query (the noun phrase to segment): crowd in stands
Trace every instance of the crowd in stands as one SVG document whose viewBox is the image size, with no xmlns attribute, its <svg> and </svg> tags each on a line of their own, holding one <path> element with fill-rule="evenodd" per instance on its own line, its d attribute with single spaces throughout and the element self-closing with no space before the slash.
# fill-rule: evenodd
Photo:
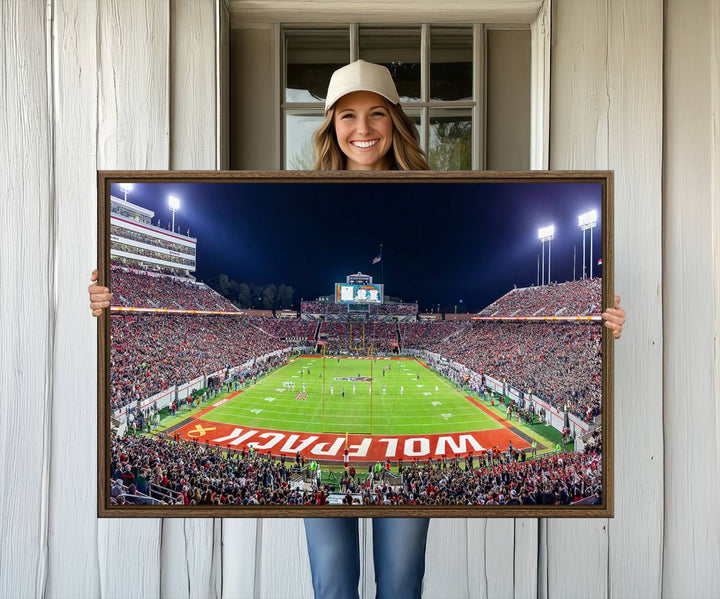
<svg viewBox="0 0 720 599">
<path fill-rule="evenodd" d="M 437 347 L 440 342 L 467 327 L 467 322 L 447 321 L 419 321 L 411 323 L 399 323 L 402 344 L 402 348 L 426 350 L 431 350 Z"/>
<path fill-rule="evenodd" d="M 598 315 L 602 312 L 601 299 L 602 295 L 601 278 L 588 279 L 536 287 L 518 288 L 512 290 L 481 311 L 478 315 L 485 316 L 549 316 Z"/>
<path fill-rule="evenodd" d="M 143 272 L 147 272 L 157 274 L 162 274 L 186 278 L 190 278 L 189 270 L 180 266 L 176 267 L 172 267 L 165 264 L 157 264 L 149 262 L 142 262 L 142 260 L 126 258 L 122 256 L 112 255 L 110 262 L 111 269 L 128 269 L 133 270 L 141 268 Z"/>
<path fill-rule="evenodd" d="M 384 339 L 397 340 L 396 326 L 395 323 L 391 323 L 370 321 L 371 322 L 365 324 L 365 336 L 368 336 L 372 339 Z M 357 336 L 358 331 L 354 328 L 353 333 Z"/>
<path fill-rule="evenodd" d="M 276 338 L 285 339 L 312 340 L 314 336 L 317 325 L 317 321 L 290 319 L 263 318 L 259 320 L 257 326 L 263 331 Z"/>
<path fill-rule="evenodd" d="M 111 319 L 111 368 L 110 373 L 111 405 L 113 409 L 154 395 L 171 387 L 226 368 L 242 364 L 259 356 L 287 347 L 287 343 L 266 334 L 257 326 L 265 320 L 251 317 L 143 314 L 115 316 Z"/>
<path fill-rule="evenodd" d="M 464 469 L 454 464 L 444 468 L 438 464 L 432 466 L 414 465 L 403 472 L 403 490 L 399 492 L 389 492 L 382 502 L 430 505 L 568 505 L 591 496 L 600 504 L 602 489 L 601 455 L 594 453 L 575 454 L 562 452 L 532 460 L 501 459 L 493 465 Z"/>
<path fill-rule="evenodd" d="M 170 250 L 192 256 L 196 256 L 196 248 L 178 243 L 168 241 L 151 235 L 128 229 L 111 224 L 111 235 L 115 235 L 124 239 L 128 239 L 165 249 Z"/>
<path fill-rule="evenodd" d="M 326 504 L 329 491 L 347 492 L 345 503 L 373 505 L 568 505 L 588 498 L 597 503 L 601 502 L 602 487 L 601 455 L 593 451 L 545 455 L 533 460 L 525 460 L 525 454 L 509 448 L 505 451 L 495 450 L 489 458 L 474 461 L 466 458 L 464 469 L 459 460 L 414 463 L 402 469 L 401 484 L 392 486 L 380 477 L 365 478 L 344 476 L 339 489 L 332 485 L 316 485 L 303 489 L 291 483 L 292 458 L 256 454 L 245 448 L 227 451 L 197 442 L 180 442 L 164 438 L 126 436 L 111 441 L 111 504 L 135 503 L 141 495 L 161 497 L 164 504 L 191 505 L 311 505 Z"/>
<path fill-rule="evenodd" d="M 114 481 L 122 481 L 122 486 L 116 483 L 111 486 L 111 503 L 124 504 L 129 500 L 121 495 L 149 494 L 151 483 L 165 490 L 163 503 L 180 505 L 285 504 L 310 501 L 306 494 L 291 489 L 289 483 L 289 466 L 282 462 L 238 452 L 223 453 L 219 448 L 196 443 L 178 442 L 161 438 L 133 437 L 113 438 L 111 445 L 111 476 Z"/>
<path fill-rule="evenodd" d="M 231 302 L 205 285 L 189 280 L 163 276 L 155 276 L 119 268 L 111 268 L 111 290 L 113 294 L 113 305 L 131 307 L 224 311 L 238 312 L 238 310 Z"/>
<path fill-rule="evenodd" d="M 387 303 L 383 304 L 370 304 L 370 315 L 386 315 L 409 316 L 415 316 L 418 312 L 417 304 L 411 303 Z"/>
<path fill-rule="evenodd" d="M 172 256 L 159 250 L 146 248 L 115 241 L 112 245 L 112 253 L 114 254 L 116 250 L 126 252 L 135 255 L 158 260 L 162 260 L 175 263 L 181 266 L 191 267 L 194 266 L 195 262 L 194 258 L 187 258 L 179 256 Z"/>
<path fill-rule="evenodd" d="M 307 301 L 301 301 L 301 314 L 319 315 L 332 314 L 347 314 L 348 309 L 346 305 L 333 302 Z"/>
<path fill-rule="evenodd" d="M 326 334 L 328 339 L 339 340 L 346 340 L 349 333 L 349 327 L 347 322 L 323 321 L 320 327 L 320 335 Z"/>
<path fill-rule="evenodd" d="M 485 373 L 500 381 L 506 381 L 517 389 L 531 392 L 542 399 L 587 421 L 601 413 L 601 326 L 587 324 L 475 322 L 457 335 L 433 348 L 434 352 L 460 363 L 475 373 Z"/>
</svg>

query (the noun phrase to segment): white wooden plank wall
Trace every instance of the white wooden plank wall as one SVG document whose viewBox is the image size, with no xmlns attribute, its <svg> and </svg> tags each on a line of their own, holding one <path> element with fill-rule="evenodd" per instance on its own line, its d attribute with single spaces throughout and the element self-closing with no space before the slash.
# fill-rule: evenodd
<svg viewBox="0 0 720 599">
<path fill-rule="evenodd" d="M 671 0 L 667 2 L 665 68 L 666 92 L 665 121 L 664 242 L 665 432 L 665 537 L 663 561 L 663 592 L 668 597 L 717 597 L 720 587 L 720 472 L 720 388 L 718 384 L 720 357 L 716 352 L 720 329 L 718 310 L 718 210 L 720 204 L 718 163 L 720 151 L 718 49 L 720 42 L 720 12 L 716 2 Z"/>
<path fill-rule="evenodd" d="M 96 325 L 88 316 L 87 285 L 81 284 L 96 266 L 97 224 L 96 177 L 98 104 L 97 6 L 73 0 L 63 0 L 53 4 L 53 70 L 55 186 L 56 197 L 55 280 L 56 339 L 53 357 L 53 402 L 50 494 L 53 499 L 49 511 L 49 574 L 47 588 L 47 597 L 100 597 L 100 574 L 97 549 L 98 525 L 96 514 L 97 456 L 89 448 L 97 445 L 96 379 L 88 374 L 96 371 Z"/>
<path fill-rule="evenodd" d="M 663 0 L 608 2 L 608 166 L 615 171 L 615 289 L 630 317 L 627 332 L 615 346 L 615 518 L 609 521 L 609 597 L 659 597 L 662 589 L 661 569 L 663 540 L 663 461 L 662 364 L 663 339 L 662 328 L 662 102 Z"/>
<path fill-rule="evenodd" d="M 313 596 L 311 582 L 310 569 L 304 530 L 303 520 L 296 518 L 266 518 L 257 520 L 257 530 L 254 581 L 255 592 L 253 596 L 262 599 L 289 597 L 300 599 L 308 599 Z M 228 597 L 237 596 L 250 597 L 244 592 L 242 595 L 228 595 Z"/>
<path fill-rule="evenodd" d="M 6 233 L 0 241 L 0 459 L 0 597 L 223 597 L 311 597 L 310 573 L 301 519 L 156 520 L 97 520 L 95 516 L 95 381 L 95 323 L 88 314 L 85 286 L 96 260 L 95 168 L 216 168 L 220 152 L 216 40 L 218 22 L 228 23 L 226 1 L 11 0 L 0 3 L 2 42 L 0 169 L 0 219 Z M 609 520 L 432 520 L 430 529 L 424 597 L 714 597 L 720 582 L 720 313 L 720 3 L 697 0 L 553 0 L 550 168 L 609 168 L 615 170 L 615 283 L 630 317 L 625 334 L 615 348 L 615 468 L 616 518 Z M 374 592 L 370 522 L 363 521 L 363 597 Z"/>
<path fill-rule="evenodd" d="M 167 169 L 169 165 L 169 83 L 168 56 L 170 20 L 168 2 L 124 2 L 120 0 L 102 0 L 98 4 L 99 55 L 97 169 Z M 161 557 L 162 523 L 159 519 L 104 519 L 99 521 L 98 550 L 102 596 L 115 599 L 132 595 L 139 598 L 159 597 L 161 588 Z"/>
<path fill-rule="evenodd" d="M 42 593 L 47 572 L 46 564 L 49 460 L 49 428 L 52 403 L 52 349 L 55 321 L 53 289 L 53 225 L 55 197 L 49 175 L 52 163 L 52 146 L 44 1 L 0 4 L 1 56 L 0 99 L 0 169 L 1 177 L 0 221 L 4 230 L 0 240 L 0 445 L 0 515 L 0 597 L 35 597 Z"/>
<path fill-rule="evenodd" d="M 630 317 L 627 330 L 615 347 L 615 519 L 577 522 L 549 520 L 547 526 L 548 572 L 548 597 L 655 597 L 661 594 L 663 454 L 662 383 L 662 316 L 661 280 L 662 86 L 663 3 L 659 0 L 637 2 L 633 0 L 589 1 L 554 0 L 551 107 L 551 168 L 608 168 L 615 171 L 615 289 Z"/>
</svg>

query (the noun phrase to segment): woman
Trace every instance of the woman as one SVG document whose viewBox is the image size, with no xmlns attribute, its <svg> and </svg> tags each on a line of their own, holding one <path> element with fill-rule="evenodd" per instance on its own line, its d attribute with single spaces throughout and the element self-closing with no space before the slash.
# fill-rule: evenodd
<svg viewBox="0 0 720 599">
<path fill-rule="evenodd" d="M 399 106 L 399 96 L 389 71 L 385 67 L 360 60 L 334 71 L 330 81 L 325 104 L 325 119 L 313 137 L 316 153 L 315 170 L 429 170 L 414 123 Z M 429 518 L 374 518 L 373 523 L 373 550 L 377 597 L 420 598 L 425 564 L 425 551 Z M 315 598 L 357 598 L 360 570 L 358 518 L 307 518 L 305 526 Z"/>
<path fill-rule="evenodd" d="M 421 149 L 415 125 L 400 107 L 398 94 L 389 71 L 384 67 L 359 60 L 337 70 L 331 78 L 325 104 L 325 119 L 313 137 L 316 153 L 315 170 L 428 170 L 429 166 Z M 425 552 L 429 518 L 374 518 L 373 523 L 373 553 L 378 598 L 392 597 L 398 599 L 420 597 L 425 565 Z M 357 598 L 360 568 L 358 518 L 307 518 L 305 526 L 315 597 L 336 599 Z M 91 308 L 95 317 L 111 304 L 109 290 L 94 283 L 89 288 Z M 618 339 L 622 331 L 625 315 L 616 296 L 615 307 L 604 312 L 605 324 Z M 97 271 L 93 271 L 92 281 L 97 281 Z"/>
</svg>

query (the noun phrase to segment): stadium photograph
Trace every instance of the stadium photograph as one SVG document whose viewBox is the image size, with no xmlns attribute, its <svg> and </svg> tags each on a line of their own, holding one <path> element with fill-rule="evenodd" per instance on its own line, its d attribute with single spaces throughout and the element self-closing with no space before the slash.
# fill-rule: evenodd
<svg viewBox="0 0 720 599">
<path fill-rule="evenodd" d="M 333 506 L 380 507 L 404 516 L 410 508 L 477 507 L 466 515 L 484 516 L 483 507 L 545 508 L 603 506 L 603 335 L 602 222 L 604 190 L 603 180 L 391 182 L 341 181 L 150 181 L 139 179 L 108 183 L 110 314 L 109 386 L 101 399 L 108 426 L 103 479 L 107 515 L 173 506 L 169 515 L 190 516 L 194 510 L 216 507 L 222 516 L 242 515 L 256 507 L 311 506 L 333 516 Z"/>
</svg>

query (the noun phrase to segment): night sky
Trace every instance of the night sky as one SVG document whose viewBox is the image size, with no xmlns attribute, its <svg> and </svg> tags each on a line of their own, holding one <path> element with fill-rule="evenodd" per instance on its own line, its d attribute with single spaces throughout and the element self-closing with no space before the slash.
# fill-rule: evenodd
<svg viewBox="0 0 720 599">
<path fill-rule="evenodd" d="M 224 273 L 239 283 L 289 285 L 295 289 L 295 302 L 333 293 L 335 282 L 345 282 L 346 275 L 360 271 L 373 277 L 373 283 L 385 283 L 385 294 L 419 302 L 421 312 L 441 304 L 441 311 L 477 312 L 515 286 L 522 287 L 536 284 L 538 255 L 542 252 L 537 229 L 554 223 L 556 236 L 552 243 L 551 278 L 557 282 L 573 281 L 573 246 L 577 247 L 576 278 L 582 277 L 582 236 L 576 217 L 595 208 L 601 218 L 601 183 L 488 183 L 475 181 L 466 183 L 239 183 L 136 183 L 127 200 L 155 212 L 154 225 L 160 219 L 163 229 L 171 219 L 167 196 L 176 195 L 181 203 L 175 218 L 176 229 L 197 238 L 197 280 Z M 593 276 L 600 276 L 601 223 L 593 231 Z M 370 264 L 383 243 L 383 281 L 380 264 Z M 590 233 L 586 233 L 586 263 L 589 275 Z M 117 184 L 112 185 L 113 196 L 125 197 Z M 545 243 L 545 266 L 547 279 L 548 247 Z"/>
</svg>

